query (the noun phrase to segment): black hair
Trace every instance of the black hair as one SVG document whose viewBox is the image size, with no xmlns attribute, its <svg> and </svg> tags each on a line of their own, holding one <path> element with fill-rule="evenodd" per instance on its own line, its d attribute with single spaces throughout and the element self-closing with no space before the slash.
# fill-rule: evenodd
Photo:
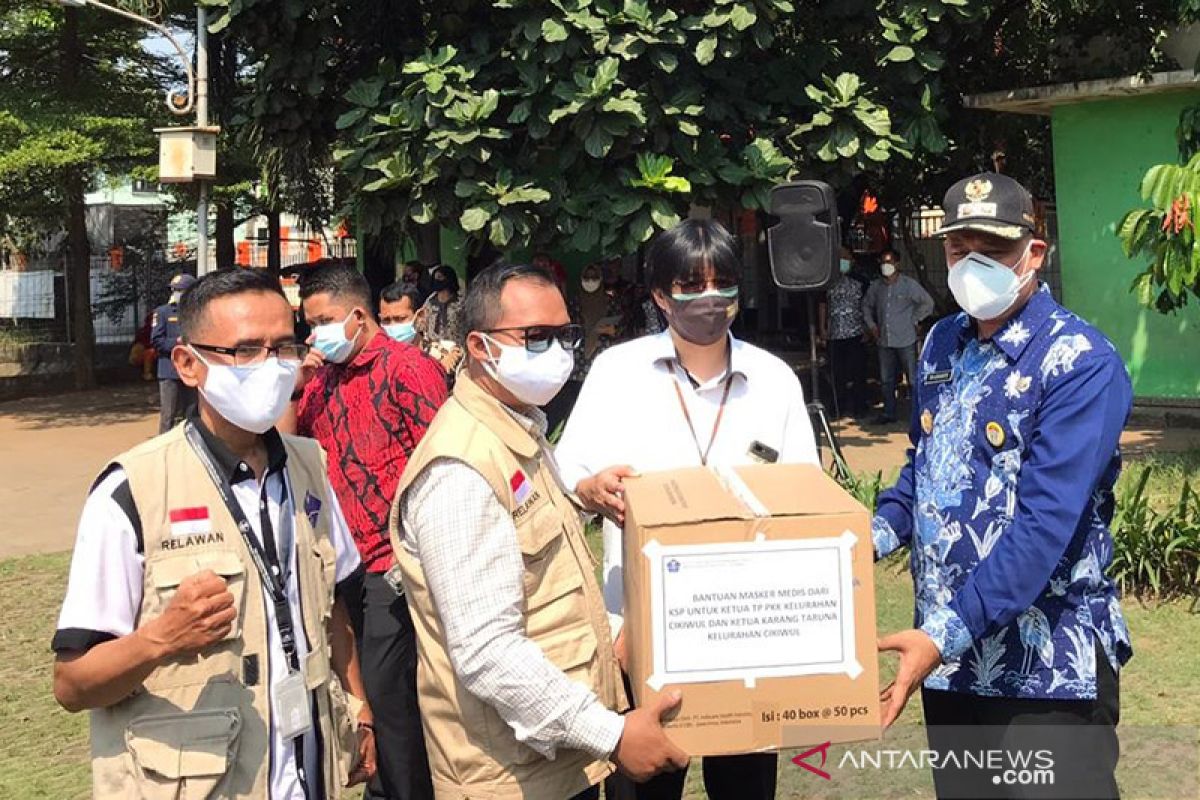
<svg viewBox="0 0 1200 800">
<path fill-rule="evenodd" d="M 902 260 L 898 251 L 890 247 L 886 247 L 879 255 L 881 262 L 884 257 L 891 255 L 898 262 Z"/>
<path fill-rule="evenodd" d="M 421 295 L 419 291 L 412 289 L 400 280 L 389 285 L 382 290 L 380 297 L 380 302 L 397 302 L 403 298 L 408 297 L 411 306 L 414 310 L 419 309 L 421 305 Z"/>
<path fill-rule="evenodd" d="M 475 331 L 485 331 L 493 328 L 502 314 L 501 296 L 504 287 L 510 280 L 527 280 L 555 288 L 559 287 L 552 275 L 543 269 L 529 265 L 514 265 L 498 263 L 483 269 L 470 283 L 463 302 L 463 335 Z"/>
<path fill-rule="evenodd" d="M 445 275 L 449 283 L 449 290 L 456 295 L 460 292 L 460 284 L 457 274 L 450 266 L 443 264 L 439 264 L 430 269 L 430 275 L 431 279 L 436 280 L 435 272 Z"/>
<path fill-rule="evenodd" d="M 688 219 L 657 235 L 648 248 L 646 255 L 650 287 L 669 295 L 673 284 L 702 280 L 708 276 L 735 281 L 740 279 L 741 267 L 736 240 L 719 221 L 709 219 Z"/>
<path fill-rule="evenodd" d="M 182 339 L 189 340 L 195 334 L 209 305 L 215 300 L 223 297 L 253 292 L 271 293 L 286 298 L 277 278 L 266 270 L 254 268 L 234 268 L 219 270 L 205 275 L 182 293 L 179 305 L 179 322 Z"/>
<path fill-rule="evenodd" d="M 343 263 L 334 262 L 314 267 L 301 274 L 299 278 L 299 293 L 301 301 L 319 293 L 328 293 L 332 298 L 343 297 L 350 297 L 369 310 L 371 303 L 371 290 L 364 276 L 353 266 Z"/>
</svg>

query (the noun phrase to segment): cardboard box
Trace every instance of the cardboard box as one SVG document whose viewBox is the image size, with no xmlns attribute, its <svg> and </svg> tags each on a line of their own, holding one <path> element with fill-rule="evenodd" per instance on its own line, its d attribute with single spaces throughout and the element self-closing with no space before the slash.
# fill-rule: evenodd
<svg viewBox="0 0 1200 800">
<path fill-rule="evenodd" d="M 624 540 L 625 631 L 635 703 L 645 706 L 666 690 L 679 689 L 684 697 L 679 712 L 666 727 L 671 738 L 692 756 L 732 754 L 880 738 L 880 716 L 870 513 L 817 467 L 806 465 L 755 465 L 721 470 L 700 467 L 648 474 L 625 480 L 626 515 Z"/>
</svg>

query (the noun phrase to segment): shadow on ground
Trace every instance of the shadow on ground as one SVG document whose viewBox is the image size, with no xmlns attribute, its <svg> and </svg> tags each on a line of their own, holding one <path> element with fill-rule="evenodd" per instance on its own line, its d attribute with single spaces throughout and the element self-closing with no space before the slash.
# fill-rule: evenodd
<svg viewBox="0 0 1200 800">
<path fill-rule="evenodd" d="M 57 428 L 75 426 L 100 426 L 137 421 L 158 410 L 158 390 L 156 382 L 139 382 L 105 387 L 81 392 L 75 391 L 0 403 L 0 421 L 5 421 L 14 426 L 29 430 Z"/>
</svg>

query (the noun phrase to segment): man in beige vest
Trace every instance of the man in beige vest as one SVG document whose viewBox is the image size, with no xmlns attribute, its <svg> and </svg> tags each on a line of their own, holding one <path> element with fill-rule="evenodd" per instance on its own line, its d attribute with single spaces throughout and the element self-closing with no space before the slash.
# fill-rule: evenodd
<svg viewBox="0 0 1200 800">
<path fill-rule="evenodd" d="M 582 333 L 570 320 L 562 295 L 550 275 L 534 268 L 497 265 L 482 272 L 472 281 L 464 306 L 467 361 L 454 390 L 410 460 L 400 484 L 391 527 L 393 548 L 416 628 L 418 644 L 418 686 L 435 793 L 440 800 L 486 797 L 549 800 L 598 796 L 598 784 L 616 767 L 638 781 L 687 764 L 687 756 L 667 740 L 659 719 L 678 705 L 679 695 L 665 697 L 661 703 L 620 716 L 626 704 L 604 606 L 577 510 L 562 488 L 545 436 L 545 415 L 538 409 L 556 394 L 570 374 Z"/>
<path fill-rule="evenodd" d="M 374 760 L 369 711 L 351 712 L 363 694 L 353 637 L 338 588 L 359 569 L 359 558 L 327 479 L 323 452 L 310 440 L 282 436 L 272 427 L 287 405 L 306 346 L 295 341 L 290 308 L 275 279 L 256 269 L 207 275 L 183 295 L 180 308 L 181 339 L 171 356 L 183 383 L 199 388 L 199 409 L 179 426 L 115 458 L 93 487 L 83 511 L 66 597 L 53 642 L 55 698 L 69 711 L 90 709 L 94 796 L 102 798 L 270 798 L 274 800 L 317 800 L 339 797 L 343 786 L 369 778 Z"/>
</svg>

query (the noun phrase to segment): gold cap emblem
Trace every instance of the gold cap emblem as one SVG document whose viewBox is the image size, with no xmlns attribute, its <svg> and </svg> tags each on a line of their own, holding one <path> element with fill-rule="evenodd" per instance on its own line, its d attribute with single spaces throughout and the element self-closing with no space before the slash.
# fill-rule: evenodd
<svg viewBox="0 0 1200 800">
<path fill-rule="evenodd" d="M 969 182 L 963 191 L 970 202 L 979 202 L 987 198 L 993 190 L 993 185 L 989 180 L 983 179 L 976 179 Z"/>
</svg>

